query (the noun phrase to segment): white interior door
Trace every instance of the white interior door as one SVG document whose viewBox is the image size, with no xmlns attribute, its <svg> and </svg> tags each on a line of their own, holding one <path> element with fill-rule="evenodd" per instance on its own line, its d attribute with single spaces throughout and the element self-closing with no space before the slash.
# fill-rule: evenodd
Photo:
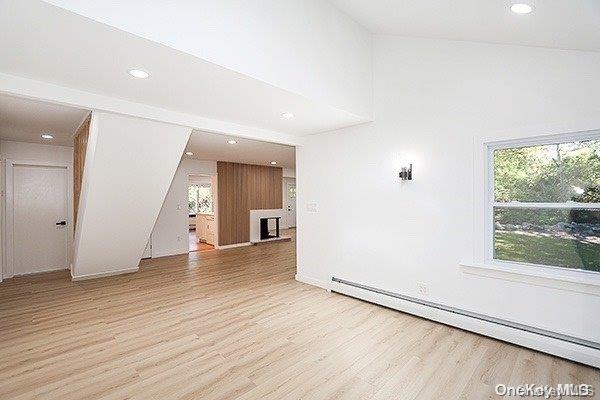
<svg viewBox="0 0 600 400">
<path fill-rule="evenodd" d="M 286 187 L 286 214 L 289 227 L 296 227 L 296 182 L 287 182 Z"/>
<path fill-rule="evenodd" d="M 67 168 L 46 166 L 14 165 L 13 170 L 13 261 L 14 275 L 19 275 L 68 268 L 68 258 L 67 251 L 69 230 L 66 224 L 68 223 Z"/>
</svg>

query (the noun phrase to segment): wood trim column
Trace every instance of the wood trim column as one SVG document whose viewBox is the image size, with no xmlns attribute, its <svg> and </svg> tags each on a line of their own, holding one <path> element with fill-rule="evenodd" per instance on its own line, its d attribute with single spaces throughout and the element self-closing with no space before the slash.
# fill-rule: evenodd
<svg viewBox="0 0 600 400">
<path fill-rule="evenodd" d="M 89 132 L 91 117 L 91 113 L 83 122 L 74 135 L 73 170 L 73 206 L 74 210 L 73 223 L 73 227 L 76 227 L 82 183 L 88 139 L 89 137 Z"/>
</svg>

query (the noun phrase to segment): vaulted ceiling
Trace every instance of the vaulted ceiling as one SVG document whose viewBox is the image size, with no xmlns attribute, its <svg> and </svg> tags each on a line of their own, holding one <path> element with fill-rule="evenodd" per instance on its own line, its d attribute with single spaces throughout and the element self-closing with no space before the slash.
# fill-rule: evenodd
<svg viewBox="0 0 600 400">
<path fill-rule="evenodd" d="M 373 33 L 508 44 L 547 47 L 551 48 L 600 51 L 600 1 L 594 0 L 411 0 L 330 0 L 335 5 Z M 510 11 L 510 5 L 515 2 L 533 5 L 533 12 L 525 15 L 519 15 Z"/>
<path fill-rule="evenodd" d="M 166 110 L 213 119 L 290 135 L 301 135 L 334 129 L 367 121 L 367 119 L 324 101 L 299 94 L 211 62 L 200 57 L 114 27 L 39 0 L 0 0 L 0 74 L 29 78 L 38 81 L 160 108 Z M 134 79 L 127 72 L 132 68 L 144 69 L 150 73 L 149 79 Z M 249 60 L 257 64 L 267 55 L 256 53 Z M 287 60 L 281 60 L 281 71 L 290 70 Z M 280 115 L 287 112 L 292 112 L 295 118 L 285 119 Z M 302 74 L 309 76 L 315 72 L 303 69 Z M 338 10 L 328 4 L 329 8 L 342 15 Z"/>
</svg>

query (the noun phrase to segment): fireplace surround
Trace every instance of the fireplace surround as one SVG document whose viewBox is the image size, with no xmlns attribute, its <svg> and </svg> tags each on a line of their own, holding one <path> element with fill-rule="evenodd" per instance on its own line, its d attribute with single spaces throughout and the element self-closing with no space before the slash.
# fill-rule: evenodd
<svg viewBox="0 0 600 400">
<path fill-rule="evenodd" d="M 284 209 L 258 209 L 254 210 L 250 210 L 249 222 L 250 236 L 250 243 L 253 244 L 275 242 L 289 239 L 282 230 L 285 229 L 284 213 Z"/>
</svg>

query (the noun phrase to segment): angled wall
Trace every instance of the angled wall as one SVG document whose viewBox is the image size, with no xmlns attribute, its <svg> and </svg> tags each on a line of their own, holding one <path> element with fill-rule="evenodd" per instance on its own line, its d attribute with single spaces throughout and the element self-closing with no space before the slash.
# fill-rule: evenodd
<svg viewBox="0 0 600 400">
<path fill-rule="evenodd" d="M 189 128 L 109 113 L 93 112 L 91 121 L 75 237 L 75 250 L 72 274 L 75 280 L 135 271 L 169 188 L 191 132 Z"/>
<path fill-rule="evenodd" d="M 188 235 L 189 233 L 188 190 L 189 179 L 190 175 L 195 175 L 216 176 L 217 166 L 216 161 L 203 161 L 183 158 L 181 161 L 169 189 L 152 232 L 152 258 L 188 253 L 189 249 Z"/>
</svg>

